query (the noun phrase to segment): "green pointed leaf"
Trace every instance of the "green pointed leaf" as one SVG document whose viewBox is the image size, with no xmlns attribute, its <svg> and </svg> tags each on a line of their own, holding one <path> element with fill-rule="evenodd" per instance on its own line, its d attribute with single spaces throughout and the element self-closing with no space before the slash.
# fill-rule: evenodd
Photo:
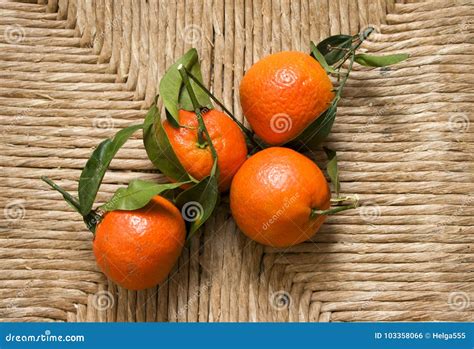
<svg viewBox="0 0 474 349">
<path fill-rule="evenodd" d="M 325 70 L 328 73 L 336 73 L 336 71 L 330 66 L 328 64 L 325 58 L 322 54 L 317 48 L 315 44 L 311 41 L 310 44 L 311 50 L 311 54 L 321 65 Z"/>
<path fill-rule="evenodd" d="M 160 114 L 155 104 L 153 104 L 146 116 L 143 129 L 143 134 L 144 145 L 148 156 L 156 168 L 158 168 L 166 177 L 179 181 L 189 181 L 191 179 L 179 161 L 169 141 L 169 139 L 163 127 Z"/>
<path fill-rule="evenodd" d="M 52 188 L 60 193 L 63 197 L 63 198 L 68 204 L 70 206 L 74 209 L 79 213 L 81 213 L 80 205 L 77 199 L 73 196 L 67 192 L 61 187 L 56 184 L 50 179 L 47 177 L 43 176 L 40 178 Z"/>
<path fill-rule="evenodd" d="M 160 194 L 165 191 L 175 189 L 189 182 L 159 184 L 142 180 L 132 180 L 127 188 L 119 188 L 108 202 L 101 207 L 102 211 L 125 210 L 134 210 L 139 209 L 147 205 L 150 200 L 155 196 Z"/>
<path fill-rule="evenodd" d="M 159 93 L 163 100 L 164 105 L 170 116 L 177 121 L 172 125 L 179 124 L 179 119 L 178 115 L 179 109 L 183 109 L 191 111 L 194 110 L 188 92 L 184 86 L 182 79 L 177 67 L 181 64 L 196 77 L 200 81 L 202 81 L 202 77 L 198 55 L 196 49 L 193 48 L 187 52 L 169 68 L 161 80 L 159 86 Z M 195 82 L 191 82 L 196 94 L 197 99 L 201 106 L 209 109 L 213 108 L 211 102 L 207 94 L 198 87 Z"/>
<path fill-rule="evenodd" d="M 91 211 L 95 199 L 99 188 L 106 171 L 109 167 L 110 163 L 118 151 L 135 131 L 143 128 L 143 125 L 134 125 L 121 130 L 112 138 L 104 141 L 95 149 L 86 164 L 81 174 L 78 189 L 78 194 L 80 206 L 80 212 L 83 216 L 87 216 Z"/>
<path fill-rule="evenodd" d="M 197 184 L 178 195 L 176 203 L 181 209 L 183 217 L 189 224 L 188 235 L 188 239 L 202 226 L 211 215 L 217 204 L 219 195 L 217 177 L 212 175 L 205 178 Z"/>
<path fill-rule="evenodd" d="M 338 98 L 335 98 L 329 108 L 306 128 L 303 132 L 287 144 L 290 147 L 298 150 L 302 150 L 308 148 L 313 150 L 318 146 L 326 139 L 330 132 L 335 120 L 337 107 Z"/>
<path fill-rule="evenodd" d="M 335 35 L 327 38 L 323 40 L 317 44 L 317 48 L 324 57 L 328 65 L 332 65 L 337 62 L 344 57 L 347 52 L 347 49 L 351 48 L 353 37 L 349 35 Z"/>
<path fill-rule="evenodd" d="M 165 109 L 166 120 L 175 128 L 181 127 L 180 126 L 180 125 L 176 119 L 169 113 L 167 109 Z"/>
<path fill-rule="evenodd" d="M 408 54 L 397 54 L 381 56 L 377 56 L 365 54 L 355 54 L 355 62 L 356 62 L 364 66 L 373 67 L 383 67 L 395 64 L 403 61 L 410 57 Z"/>
<path fill-rule="evenodd" d="M 336 197 L 339 197 L 340 189 L 340 185 L 338 173 L 338 169 L 337 156 L 335 151 L 330 149 L 326 147 L 323 147 L 328 159 L 327 168 L 327 172 L 330 178 L 336 193 Z"/>
</svg>

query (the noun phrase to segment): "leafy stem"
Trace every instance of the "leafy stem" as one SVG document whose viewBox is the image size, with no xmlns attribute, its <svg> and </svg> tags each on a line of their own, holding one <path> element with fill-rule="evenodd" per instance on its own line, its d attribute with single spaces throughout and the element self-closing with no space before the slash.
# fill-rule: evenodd
<svg viewBox="0 0 474 349">
<path fill-rule="evenodd" d="M 197 77 L 196 77 L 184 67 L 189 78 L 190 78 L 195 82 L 197 86 L 203 90 L 215 103 L 221 107 L 224 112 L 237 124 L 244 134 L 248 143 L 253 147 L 259 147 L 263 149 L 264 147 L 263 145 L 259 144 L 259 142 L 254 139 L 254 135 L 252 131 L 245 127 L 243 123 L 236 118 L 225 106 L 219 99 L 212 94 L 209 89 L 208 89 L 201 83 Z"/>
<path fill-rule="evenodd" d="M 356 197 L 348 196 L 344 197 L 340 197 L 332 198 L 330 199 L 331 203 L 335 203 L 337 204 L 348 201 L 352 202 L 356 202 L 359 200 Z"/>
<path fill-rule="evenodd" d="M 347 205 L 341 206 L 337 206 L 333 208 L 327 209 L 326 210 L 312 209 L 311 212 L 310 217 L 312 218 L 316 218 L 323 215 L 332 215 L 346 210 L 353 209 L 358 207 L 358 203 L 354 201 L 354 203 Z"/>
<path fill-rule="evenodd" d="M 347 69 L 347 73 L 345 74 L 344 75 L 342 80 L 339 85 L 335 98 L 335 103 L 336 103 L 340 100 L 342 93 L 351 71 L 352 71 L 353 66 L 355 58 L 355 52 L 353 51 L 351 55 L 349 65 Z"/>
<path fill-rule="evenodd" d="M 103 217 L 93 209 L 86 215 L 81 214 L 81 209 L 79 201 L 61 187 L 56 184 L 50 179 L 48 177 L 42 176 L 41 179 L 55 190 L 61 193 L 66 202 L 70 204 L 75 210 L 83 216 L 83 219 L 88 229 L 95 235 L 95 230 L 97 225 Z"/>
<path fill-rule="evenodd" d="M 360 33 L 353 36 L 354 40 L 353 43 L 355 44 L 349 48 L 339 48 L 335 47 L 332 49 L 340 49 L 346 51 L 346 53 L 339 63 L 333 67 L 335 70 L 339 70 L 346 61 L 351 55 L 355 55 L 355 52 L 370 35 L 375 29 L 373 27 L 369 27 L 360 32 Z"/>
<path fill-rule="evenodd" d="M 197 100 L 193 89 L 191 85 L 189 80 L 188 73 L 184 65 L 180 64 L 177 68 L 182 78 L 184 84 L 187 90 L 194 108 L 198 121 L 199 126 L 198 133 L 198 142 L 200 147 L 205 147 L 206 140 L 205 142 L 203 135 L 204 134 L 207 139 L 207 142 L 211 150 L 214 159 L 217 159 L 217 153 L 213 144 L 212 145 L 212 140 L 205 125 L 202 115 L 202 111 L 205 107 L 199 104 Z"/>
</svg>

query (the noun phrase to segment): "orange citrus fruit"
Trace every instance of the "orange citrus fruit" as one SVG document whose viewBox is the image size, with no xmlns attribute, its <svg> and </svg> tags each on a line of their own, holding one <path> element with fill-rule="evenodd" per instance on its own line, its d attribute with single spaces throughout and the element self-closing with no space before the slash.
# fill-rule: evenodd
<svg viewBox="0 0 474 349">
<path fill-rule="evenodd" d="M 176 262 L 184 246 L 186 233 L 184 220 L 180 212 L 171 202 L 160 196 L 155 196 L 147 206 L 134 211 L 114 211 L 106 213 L 97 227 L 93 245 L 93 249 L 98 265 L 105 275 L 121 286 L 131 290 L 140 290 L 152 287 L 162 282 L 167 276 Z"/>
<path fill-rule="evenodd" d="M 255 132 L 262 140 L 271 145 L 278 145 L 286 143 L 301 133 L 306 127 L 320 116 L 329 106 L 334 97 L 333 86 L 326 72 L 316 60 L 307 54 L 295 51 L 284 51 L 267 56 L 259 61 L 250 68 L 243 78 L 240 85 L 240 100 L 244 114 Z"/>
<path fill-rule="evenodd" d="M 315 163 L 303 155 L 288 148 L 272 147 L 257 153 L 251 157 L 244 163 L 235 176 L 230 191 L 230 205 L 233 216 L 239 228 L 250 238 L 262 244 L 277 247 L 288 247 L 302 242 L 312 237 L 324 222 L 326 216 L 311 217 L 312 209 L 324 210 L 330 207 L 330 192 L 328 184 L 322 172 Z"/>
<path fill-rule="evenodd" d="M 237 171 L 247 158 L 247 148 L 244 136 L 242 132 L 236 123 L 222 112 L 213 109 L 203 114 L 203 119 L 217 153 L 219 173 L 219 190 L 224 191 L 228 190 L 233 177 Z M 176 155 L 184 168 L 190 175 L 199 180 L 203 179 L 210 174 L 213 164 L 213 160 L 211 150 L 209 146 L 201 147 L 198 143 L 198 121 L 195 113 L 183 110 L 179 110 L 179 123 L 184 127 L 174 128 L 166 119 L 163 124 L 171 145 Z M 172 180 L 179 180 L 177 177 Z"/>
</svg>

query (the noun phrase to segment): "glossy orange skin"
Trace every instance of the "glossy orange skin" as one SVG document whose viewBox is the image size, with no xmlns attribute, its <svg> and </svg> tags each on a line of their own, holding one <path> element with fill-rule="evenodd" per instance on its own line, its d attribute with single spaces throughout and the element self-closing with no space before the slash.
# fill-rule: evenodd
<svg viewBox="0 0 474 349">
<path fill-rule="evenodd" d="M 217 110 L 213 109 L 203 114 L 203 119 L 217 153 L 218 158 L 219 176 L 219 191 L 228 191 L 233 177 L 237 171 L 247 158 L 247 148 L 245 139 L 243 133 L 235 122 L 223 113 Z M 174 151 L 185 170 L 195 178 L 201 180 L 210 174 L 212 168 L 213 162 L 212 154 L 209 145 L 202 149 L 198 145 L 198 121 L 195 113 L 183 110 L 179 110 L 179 121 L 181 125 L 186 127 L 175 128 L 165 119 L 163 125 Z M 172 180 L 180 180 L 175 178 Z"/>
<path fill-rule="evenodd" d="M 272 147 L 257 153 L 246 161 L 235 176 L 230 190 L 230 205 L 233 216 L 238 226 L 249 238 L 262 244 L 274 247 L 288 247 L 302 242 L 312 237 L 318 230 L 325 220 L 325 216 L 310 218 L 311 209 L 328 209 L 330 205 L 330 192 L 328 184 L 323 174 L 316 164 L 306 157 L 288 148 Z"/>
<path fill-rule="evenodd" d="M 96 230 L 93 248 L 97 263 L 104 274 L 122 287 L 131 290 L 141 290 L 152 287 L 164 281 L 176 262 L 184 246 L 186 233 L 185 224 L 180 212 L 171 202 L 160 196 L 155 196 L 149 204 L 141 209 L 133 211 L 114 211 L 106 213 Z"/>
<path fill-rule="evenodd" d="M 256 134 L 268 144 L 273 145 L 284 144 L 297 136 L 312 122 L 318 118 L 328 107 L 334 97 L 333 86 L 326 72 L 316 60 L 307 54 L 295 51 L 284 51 L 267 56 L 260 60 L 250 68 L 243 78 L 240 85 L 240 99 L 243 112 Z"/>
</svg>

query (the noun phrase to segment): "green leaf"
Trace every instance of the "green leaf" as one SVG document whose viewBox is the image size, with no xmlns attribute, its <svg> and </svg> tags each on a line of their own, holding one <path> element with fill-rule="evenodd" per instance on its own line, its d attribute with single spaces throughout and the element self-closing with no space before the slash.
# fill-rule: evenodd
<svg viewBox="0 0 474 349">
<path fill-rule="evenodd" d="M 407 54 L 397 54 L 381 56 L 377 56 L 365 54 L 355 54 L 355 62 L 356 62 L 364 66 L 375 67 L 383 67 L 395 64 L 405 60 L 410 56 Z"/>
<path fill-rule="evenodd" d="M 183 217 L 189 224 L 188 239 L 202 226 L 211 215 L 217 204 L 219 195 L 217 178 L 213 174 L 203 179 L 197 184 L 181 193 L 176 199 L 176 203 L 181 209 Z"/>
<path fill-rule="evenodd" d="M 155 104 L 153 104 L 146 116 L 143 129 L 144 136 L 143 134 L 144 145 L 148 156 L 156 168 L 158 168 L 166 177 L 179 181 L 189 181 L 191 179 L 179 161 L 169 141 L 169 139 L 163 127 L 160 114 Z"/>
<path fill-rule="evenodd" d="M 118 151 L 135 131 L 143 128 L 143 125 L 134 125 L 121 130 L 112 138 L 104 141 L 95 149 L 86 164 L 81 174 L 78 189 L 78 194 L 80 206 L 80 212 L 83 216 L 87 216 L 91 211 L 95 198 L 106 171 L 108 168 L 110 163 Z"/>
<path fill-rule="evenodd" d="M 328 158 L 327 168 L 327 172 L 330 178 L 336 193 L 336 197 L 339 197 L 340 189 L 340 185 L 338 173 L 338 169 L 337 156 L 335 151 L 330 149 L 326 147 L 323 147 L 324 150 Z"/>
<path fill-rule="evenodd" d="M 122 210 L 135 210 L 144 207 L 153 197 L 162 193 L 165 191 L 175 189 L 190 182 L 171 183 L 161 184 L 140 180 L 132 180 L 127 188 L 119 188 L 108 202 L 100 208 L 105 211 Z"/>
<path fill-rule="evenodd" d="M 349 35 L 335 35 L 327 38 L 317 44 L 317 48 L 324 57 L 328 65 L 332 65 L 337 62 L 341 59 L 346 55 L 348 49 L 350 49 L 352 45 L 353 37 Z"/>
<path fill-rule="evenodd" d="M 176 119 L 169 113 L 167 109 L 165 109 L 165 113 L 166 119 L 174 128 L 176 128 L 180 127 L 180 125 Z"/>
<path fill-rule="evenodd" d="M 77 199 L 67 192 L 61 187 L 56 184 L 50 179 L 47 177 L 43 176 L 40 178 L 52 188 L 60 193 L 63 197 L 66 202 L 79 213 L 81 213 L 80 205 Z"/>
<path fill-rule="evenodd" d="M 313 150 L 325 140 L 329 134 L 333 125 L 336 115 L 337 106 L 338 98 L 336 97 L 328 109 L 307 127 L 306 127 L 304 131 L 295 138 L 288 143 L 287 145 L 294 149 L 301 150 L 305 148 L 305 147 Z"/>
<path fill-rule="evenodd" d="M 181 64 L 196 77 L 200 81 L 202 81 L 202 77 L 198 55 L 196 49 L 193 48 L 187 52 L 169 68 L 161 80 L 159 86 L 159 93 L 163 100 L 164 105 L 170 116 L 175 119 L 176 122 L 171 124 L 179 124 L 179 119 L 178 115 L 179 109 L 183 109 L 191 111 L 194 111 L 188 92 L 184 86 L 182 79 L 177 67 Z M 211 102 L 207 94 L 203 91 L 193 82 L 191 82 L 196 93 L 197 99 L 201 106 L 209 109 L 213 108 Z"/>
<path fill-rule="evenodd" d="M 311 52 L 311 54 L 321 65 L 325 70 L 328 73 L 336 73 L 336 71 L 330 66 L 328 64 L 325 58 L 322 54 L 317 48 L 315 44 L 311 41 L 310 44 L 312 54 Z"/>
</svg>

